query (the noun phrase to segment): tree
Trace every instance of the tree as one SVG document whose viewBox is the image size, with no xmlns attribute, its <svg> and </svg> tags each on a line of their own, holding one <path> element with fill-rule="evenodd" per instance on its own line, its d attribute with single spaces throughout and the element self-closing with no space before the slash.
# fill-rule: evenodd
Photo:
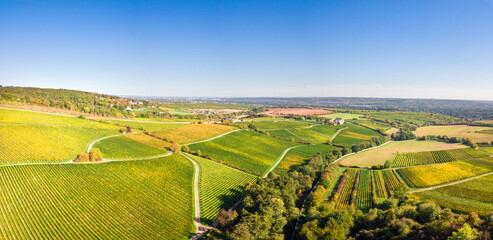
<svg viewBox="0 0 493 240">
<path fill-rule="evenodd" d="M 477 230 L 470 227 L 469 224 L 465 223 L 462 228 L 461 228 L 457 231 L 452 233 L 452 234 L 449 238 L 448 236 L 448 240 L 472 240 L 477 238 L 478 232 Z"/>
</svg>

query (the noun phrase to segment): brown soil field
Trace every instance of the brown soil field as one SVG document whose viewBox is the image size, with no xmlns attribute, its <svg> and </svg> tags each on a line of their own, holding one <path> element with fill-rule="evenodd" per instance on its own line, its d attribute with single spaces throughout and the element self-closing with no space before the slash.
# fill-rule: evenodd
<svg viewBox="0 0 493 240">
<path fill-rule="evenodd" d="M 281 115 L 287 115 L 291 114 L 296 115 L 318 115 L 334 113 L 332 111 L 321 109 L 298 108 L 271 108 L 267 111 L 261 113 L 263 114 L 272 115 L 272 116 Z"/>
</svg>

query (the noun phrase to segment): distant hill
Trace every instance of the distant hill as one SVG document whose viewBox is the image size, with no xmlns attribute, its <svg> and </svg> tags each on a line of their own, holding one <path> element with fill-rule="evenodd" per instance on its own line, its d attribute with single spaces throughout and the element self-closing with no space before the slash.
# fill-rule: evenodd
<svg viewBox="0 0 493 240">
<path fill-rule="evenodd" d="M 126 109 L 133 109 L 146 108 L 153 105 L 147 101 L 123 98 L 97 93 L 73 90 L 26 87 L 17 87 L 5 86 L 0 88 L 0 104 L 32 105 L 36 106 L 62 109 L 94 115 L 119 117 L 132 115 Z"/>
</svg>

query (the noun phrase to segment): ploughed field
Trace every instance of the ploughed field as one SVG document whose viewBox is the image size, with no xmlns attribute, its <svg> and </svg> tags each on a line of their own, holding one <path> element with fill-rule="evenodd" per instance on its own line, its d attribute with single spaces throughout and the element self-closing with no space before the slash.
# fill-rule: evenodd
<svg viewBox="0 0 493 240">
<path fill-rule="evenodd" d="M 5 239 L 178 239 L 188 238 L 193 229 L 193 213 L 192 190 L 193 164 L 180 155 L 173 155 L 165 158 L 149 160 L 95 164 L 55 164 L 12 166 L 0 167 L 0 211 L 2 215 L 0 219 L 0 238 Z"/>
</svg>

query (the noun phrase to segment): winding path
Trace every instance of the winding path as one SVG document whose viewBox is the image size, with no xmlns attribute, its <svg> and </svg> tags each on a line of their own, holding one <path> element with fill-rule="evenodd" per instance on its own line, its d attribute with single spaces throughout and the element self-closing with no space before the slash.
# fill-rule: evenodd
<svg viewBox="0 0 493 240">
<path fill-rule="evenodd" d="M 200 218 L 201 215 L 200 210 L 200 206 L 199 185 L 200 169 L 198 163 L 190 157 L 185 154 L 181 153 L 179 153 L 193 163 L 195 171 L 194 178 L 194 207 L 195 211 L 194 216 L 194 222 L 196 229 L 196 230 L 195 234 L 189 239 L 194 240 L 199 239 L 202 235 L 210 229 L 213 227 L 208 227 L 202 224 Z"/>
<path fill-rule="evenodd" d="M 303 146 L 307 146 L 305 145 L 297 145 L 286 149 L 284 151 L 281 155 L 271 166 L 263 176 L 262 178 L 266 178 L 271 171 L 273 171 L 282 160 L 287 153 L 292 149 Z"/>
<path fill-rule="evenodd" d="M 340 129 L 334 134 L 330 140 L 333 141 L 334 138 L 343 130 L 349 128 L 347 127 Z"/>
<path fill-rule="evenodd" d="M 409 191 L 409 193 L 414 193 L 426 191 L 433 190 L 439 188 L 440 188 L 457 184 L 472 180 L 482 177 L 487 176 L 493 174 L 493 172 L 489 172 L 489 173 L 484 174 L 468 178 L 460 180 L 453 182 L 440 185 L 432 187 Z"/>
</svg>

